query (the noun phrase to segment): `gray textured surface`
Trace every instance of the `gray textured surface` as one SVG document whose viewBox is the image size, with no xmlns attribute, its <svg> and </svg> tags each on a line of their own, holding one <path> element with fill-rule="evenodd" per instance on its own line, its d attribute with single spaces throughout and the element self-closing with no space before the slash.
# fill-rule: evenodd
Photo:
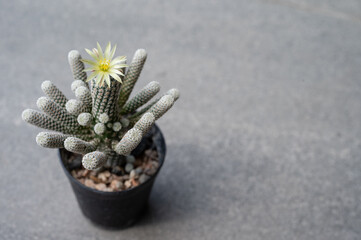
<svg viewBox="0 0 361 240">
<path fill-rule="evenodd" d="M 361 3 L 357 0 L 337 1 L 285 0 L 227 1 L 171 1 L 153 0 L 131 1 L 8 1 L 0 0 L 0 71 L 1 75 L 0 102 L 0 144 L 2 148 L 0 155 L 0 239 L 264 239 L 273 240 L 288 239 L 348 240 L 361 238 Z M 168 151 L 166 163 L 157 181 L 150 200 L 150 211 L 135 227 L 122 231 L 106 231 L 91 225 L 81 214 L 69 185 L 59 165 L 55 150 L 42 149 L 35 144 L 35 136 L 39 130 L 22 122 L 20 117 L 22 110 L 28 107 L 36 108 L 36 99 L 42 95 L 40 85 L 43 80 L 50 79 L 70 97 L 71 73 L 67 64 L 67 52 L 72 49 L 92 48 L 97 40 L 104 45 L 109 40 L 118 44 L 118 54 L 126 54 L 129 60 L 137 48 L 147 48 L 149 57 L 136 91 L 152 80 L 160 81 L 164 91 L 174 86 L 178 87 L 182 94 L 174 109 L 158 122 L 167 139 Z"/>
</svg>

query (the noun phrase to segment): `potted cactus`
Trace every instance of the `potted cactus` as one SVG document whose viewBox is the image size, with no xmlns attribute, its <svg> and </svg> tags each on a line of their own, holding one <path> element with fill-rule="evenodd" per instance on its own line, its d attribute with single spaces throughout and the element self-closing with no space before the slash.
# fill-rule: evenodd
<svg viewBox="0 0 361 240">
<path fill-rule="evenodd" d="M 104 53 L 98 42 L 97 47 L 92 50 L 85 49 L 93 60 L 82 59 L 80 53 L 75 50 L 69 52 L 68 58 L 74 79 L 71 88 L 77 98 L 68 100 L 62 92 L 50 81 L 43 82 L 41 87 L 46 96 L 38 98 L 37 105 L 42 112 L 30 109 L 26 109 L 22 114 L 23 120 L 38 127 L 50 130 L 50 132 L 40 132 L 36 138 L 37 144 L 43 147 L 59 149 L 60 162 L 70 182 L 83 214 L 92 221 L 106 227 L 126 227 L 130 225 L 138 218 L 145 207 L 155 178 L 164 161 L 165 153 L 165 143 L 161 132 L 154 122 L 170 109 L 175 101 L 179 98 L 179 90 L 171 89 L 160 97 L 145 106 L 160 90 L 159 82 L 152 81 L 130 99 L 130 95 L 143 67 L 147 56 L 145 50 L 141 49 L 137 50 L 129 66 L 126 63 L 126 56 L 114 57 L 116 46 L 112 48 L 110 42 L 106 47 Z M 85 70 L 84 63 L 91 66 Z M 86 72 L 90 73 L 88 77 Z"/>
</svg>

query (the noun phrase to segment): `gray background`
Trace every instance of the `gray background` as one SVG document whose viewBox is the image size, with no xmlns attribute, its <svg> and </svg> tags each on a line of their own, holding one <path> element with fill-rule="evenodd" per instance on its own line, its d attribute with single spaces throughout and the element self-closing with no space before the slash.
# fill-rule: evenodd
<svg viewBox="0 0 361 240">
<path fill-rule="evenodd" d="M 361 2 L 357 0 L 275 0 L 235 1 L 225 0 L 177 1 L 155 0 L 127 1 L 36 1 L 8 1 L 0 0 L 0 82 L 0 133 L 0 239 L 266 239 L 270 240 L 291 239 L 361 239 Z M 26 108 L 36 108 L 36 99 L 42 95 L 40 84 L 47 79 L 51 80 L 71 98 L 70 84 L 72 79 L 67 60 L 68 50 L 77 49 L 85 55 L 84 48 L 92 48 L 98 40 L 103 46 L 109 41 L 118 44 L 117 54 L 131 57 L 137 48 L 146 48 L 149 56 L 136 90 L 153 80 L 160 81 L 164 91 L 172 87 L 178 87 L 183 95 L 172 110 L 158 122 L 167 140 L 168 150 L 166 162 L 158 178 L 151 196 L 149 212 L 136 226 L 123 231 L 107 231 L 94 226 L 82 216 L 66 178 L 59 165 L 56 151 L 38 147 L 34 139 L 39 130 L 22 122 L 20 113 Z"/>
</svg>

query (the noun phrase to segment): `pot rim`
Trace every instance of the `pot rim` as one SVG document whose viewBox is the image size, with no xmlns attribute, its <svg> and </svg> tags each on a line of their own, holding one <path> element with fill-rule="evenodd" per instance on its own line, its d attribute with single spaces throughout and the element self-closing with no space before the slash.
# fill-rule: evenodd
<svg viewBox="0 0 361 240">
<path fill-rule="evenodd" d="M 148 180 L 141 184 L 135 187 L 128 189 L 120 191 L 112 192 L 102 191 L 92 188 L 88 187 L 73 177 L 65 166 L 62 159 L 62 151 L 68 151 L 64 148 L 59 148 L 58 151 L 58 155 L 61 166 L 69 180 L 76 184 L 79 187 L 96 194 L 103 194 L 109 196 L 117 196 L 121 195 L 130 194 L 139 190 L 144 187 L 155 178 L 163 165 L 165 159 L 166 151 L 166 146 L 164 137 L 159 127 L 155 124 L 154 125 L 156 131 L 159 135 L 158 140 L 156 145 L 159 157 L 158 162 L 160 163 L 156 171 Z M 157 148 L 164 149 L 164 154 L 160 154 L 161 151 Z"/>
</svg>

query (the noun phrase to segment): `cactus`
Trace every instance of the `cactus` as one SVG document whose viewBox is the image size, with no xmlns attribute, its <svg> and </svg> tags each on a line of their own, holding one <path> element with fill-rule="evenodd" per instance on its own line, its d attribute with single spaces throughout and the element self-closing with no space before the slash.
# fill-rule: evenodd
<svg viewBox="0 0 361 240">
<path fill-rule="evenodd" d="M 50 81 L 44 81 L 41 87 L 46 96 L 38 98 L 37 105 L 42 112 L 30 109 L 25 109 L 22 115 L 23 120 L 31 124 L 54 132 L 40 132 L 36 138 L 37 144 L 43 147 L 52 148 L 64 148 L 71 152 L 83 155 L 82 163 L 85 168 L 91 170 L 99 168 L 104 165 L 113 167 L 126 162 L 119 160 L 126 158 L 137 146 L 153 125 L 155 121 L 168 111 L 179 97 L 179 92 L 176 88 L 170 90 L 141 109 L 137 110 L 153 98 L 161 90 L 158 82 L 151 82 L 129 99 L 131 93 L 144 65 L 147 55 L 144 49 L 137 50 L 126 74 L 125 57 L 118 57 L 112 60 L 116 48 L 111 49 L 110 42 L 103 53 L 99 43 L 97 49 L 86 50 L 96 61 L 82 59 L 79 52 L 75 50 L 70 51 L 68 55 L 69 63 L 74 79 L 70 87 L 76 98 L 68 100 L 62 92 Z M 90 64 L 92 68 L 84 69 L 84 63 Z M 88 77 L 86 71 L 92 71 Z"/>
<path fill-rule="evenodd" d="M 77 79 L 85 81 L 87 77 L 86 73 L 82 70 L 84 70 L 84 65 L 82 61 L 81 62 L 81 57 L 80 53 L 76 50 L 73 50 L 69 52 L 68 56 L 68 60 L 73 76 L 74 79 Z"/>
<path fill-rule="evenodd" d="M 159 92 L 160 88 L 160 86 L 158 82 L 152 81 L 154 82 L 151 82 L 147 85 L 138 93 L 124 105 L 121 111 L 121 114 L 125 114 L 133 112 L 141 106 L 148 102 L 149 100 Z"/>
</svg>

